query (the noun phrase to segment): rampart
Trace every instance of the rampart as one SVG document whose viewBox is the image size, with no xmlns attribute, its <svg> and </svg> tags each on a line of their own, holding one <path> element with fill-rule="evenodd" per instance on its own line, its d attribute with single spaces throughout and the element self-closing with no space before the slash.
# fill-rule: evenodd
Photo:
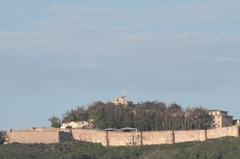
<svg viewBox="0 0 240 159">
<path fill-rule="evenodd" d="M 8 143 L 18 143 L 29 144 L 40 143 L 49 144 L 56 143 L 60 143 L 71 140 L 72 138 L 72 133 L 68 130 L 61 131 L 58 129 L 29 129 L 27 130 L 20 131 L 12 130 L 10 133 L 9 132 L 7 137 Z"/>
<path fill-rule="evenodd" d="M 225 137 L 239 137 L 239 127 L 237 126 L 232 126 L 232 127 L 204 130 L 195 130 L 173 131 L 156 131 L 134 132 L 124 132 L 112 131 L 90 130 L 78 129 L 72 130 L 73 136 L 75 140 L 99 143 L 106 146 L 129 146 L 146 145 L 169 144 L 196 141 L 206 141 L 207 139 L 211 139 Z"/>
<path fill-rule="evenodd" d="M 73 129 L 72 132 L 73 137 L 75 140 L 84 141 L 96 143 L 102 143 L 104 145 L 108 144 L 106 142 L 106 132 L 104 131 L 96 130 L 80 129 Z"/>
<path fill-rule="evenodd" d="M 169 144 L 194 141 L 206 141 L 204 140 L 230 136 L 231 137 L 239 137 L 239 126 L 231 126 L 233 127 L 220 128 L 216 129 L 204 130 L 197 130 L 175 131 L 160 131 L 130 132 L 108 131 L 97 130 L 83 129 L 74 129 L 70 130 L 52 129 L 35 130 L 17 131 L 13 131 L 8 134 L 8 143 L 13 143 L 15 142 L 28 144 L 33 143 L 43 143 L 47 144 L 54 143 L 60 143 L 68 141 L 72 139 L 82 141 L 92 142 L 95 143 L 99 143 L 105 146 L 129 146 L 146 145 Z"/>
<path fill-rule="evenodd" d="M 215 129 L 211 129 L 207 130 L 207 137 L 208 139 L 212 139 L 228 136 L 232 136 L 239 137 L 239 128 L 238 126 L 234 126 L 232 127 L 227 127 Z"/>
</svg>

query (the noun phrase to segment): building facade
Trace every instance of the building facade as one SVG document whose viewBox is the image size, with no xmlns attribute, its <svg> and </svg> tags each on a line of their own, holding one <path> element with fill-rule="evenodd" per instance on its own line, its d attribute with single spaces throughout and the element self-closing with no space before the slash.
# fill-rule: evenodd
<svg viewBox="0 0 240 159">
<path fill-rule="evenodd" d="M 228 112 L 220 110 L 210 110 L 209 113 L 210 117 L 211 115 L 213 119 L 211 126 L 211 127 L 215 128 L 219 128 L 231 126 L 233 125 L 233 117 L 228 115 Z"/>
</svg>

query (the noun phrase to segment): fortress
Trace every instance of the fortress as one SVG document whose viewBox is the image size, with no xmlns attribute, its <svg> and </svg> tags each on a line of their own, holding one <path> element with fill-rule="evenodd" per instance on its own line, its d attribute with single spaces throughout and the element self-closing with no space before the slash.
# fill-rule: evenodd
<svg viewBox="0 0 240 159">
<path fill-rule="evenodd" d="M 235 126 L 220 128 L 205 130 L 199 130 L 165 131 L 160 131 L 128 132 L 108 131 L 89 129 L 72 129 L 68 130 L 58 129 L 33 129 L 18 131 L 13 130 L 8 133 L 7 138 L 7 143 L 18 143 L 29 144 L 40 143 L 47 144 L 58 143 L 62 143 L 73 140 L 84 141 L 88 142 L 99 143 L 105 146 L 133 146 L 146 145 L 169 144 L 196 141 L 205 141 L 208 139 L 212 139 L 224 137 L 239 137 L 239 126 L 235 125 Z"/>
</svg>

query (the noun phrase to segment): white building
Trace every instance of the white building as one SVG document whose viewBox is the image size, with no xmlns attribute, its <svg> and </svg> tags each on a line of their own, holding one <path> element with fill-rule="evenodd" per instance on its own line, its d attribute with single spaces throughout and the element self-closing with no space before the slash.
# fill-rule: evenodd
<svg viewBox="0 0 240 159">
<path fill-rule="evenodd" d="M 91 124 L 89 122 L 85 121 L 73 121 L 66 123 L 62 123 L 61 128 L 62 129 L 71 128 L 75 129 L 90 128 L 91 126 Z"/>
<path fill-rule="evenodd" d="M 127 96 L 123 96 L 115 98 L 112 102 L 113 103 L 116 105 L 122 105 L 126 106 L 128 103 L 129 102 L 125 99 L 126 97 Z"/>
</svg>

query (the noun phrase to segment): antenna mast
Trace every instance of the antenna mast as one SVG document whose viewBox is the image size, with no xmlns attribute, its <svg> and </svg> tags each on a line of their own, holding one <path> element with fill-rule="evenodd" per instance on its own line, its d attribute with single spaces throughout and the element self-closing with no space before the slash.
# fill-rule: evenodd
<svg viewBox="0 0 240 159">
<path fill-rule="evenodd" d="M 16 118 L 16 129 L 19 130 L 20 126 L 20 119 L 18 118 Z"/>
</svg>

